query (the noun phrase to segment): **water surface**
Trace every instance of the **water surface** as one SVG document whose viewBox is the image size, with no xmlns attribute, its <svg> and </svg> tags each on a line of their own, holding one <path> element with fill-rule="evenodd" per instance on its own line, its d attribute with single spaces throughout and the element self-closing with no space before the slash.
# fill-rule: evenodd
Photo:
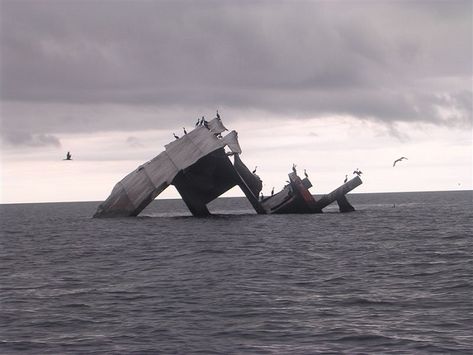
<svg viewBox="0 0 473 355">
<path fill-rule="evenodd" d="M 216 215 L 209 218 L 193 218 L 179 200 L 157 200 L 137 218 L 91 219 L 99 202 L 0 205 L 0 353 L 149 353 L 210 354 L 249 353 L 253 354 L 362 353 L 471 353 L 473 349 L 472 258 L 473 212 L 472 191 L 454 192 L 376 194 L 351 194 L 348 198 L 358 211 L 340 215 L 335 205 L 320 215 L 256 215 L 244 199 L 220 199 L 209 207 Z"/>
</svg>

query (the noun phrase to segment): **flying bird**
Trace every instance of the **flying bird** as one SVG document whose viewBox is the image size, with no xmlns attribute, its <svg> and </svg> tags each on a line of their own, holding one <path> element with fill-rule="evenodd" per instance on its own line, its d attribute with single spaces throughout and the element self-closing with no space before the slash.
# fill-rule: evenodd
<svg viewBox="0 0 473 355">
<path fill-rule="evenodd" d="M 396 163 L 401 161 L 405 159 L 408 160 L 408 158 L 404 157 L 403 157 L 396 159 L 393 163 L 393 168 L 396 164 Z"/>
</svg>

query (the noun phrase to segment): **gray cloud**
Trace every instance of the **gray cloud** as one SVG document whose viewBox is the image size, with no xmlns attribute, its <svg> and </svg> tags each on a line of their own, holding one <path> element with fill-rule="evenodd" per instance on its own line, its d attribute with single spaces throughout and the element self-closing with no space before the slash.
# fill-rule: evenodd
<svg viewBox="0 0 473 355">
<path fill-rule="evenodd" d="M 126 142 L 129 146 L 134 148 L 138 147 L 142 147 L 143 145 L 143 144 L 139 138 L 133 136 L 129 136 L 126 140 Z"/>
<path fill-rule="evenodd" d="M 63 1 L 3 0 L 2 4 L 1 33 L 1 101 L 21 106 L 73 104 L 88 107 L 99 105 L 123 105 L 155 107 L 170 112 L 176 107 L 190 116 L 222 106 L 234 109 L 258 109 L 284 115 L 296 114 L 300 117 L 336 114 L 344 114 L 391 123 L 399 121 L 418 121 L 439 124 L 472 125 L 472 1 L 363 2 L 221 1 Z M 156 124 L 156 117 L 147 116 L 129 124 L 117 116 L 83 116 L 81 110 L 35 123 L 32 116 L 14 114 L 5 108 L 2 113 L 3 125 L 9 130 L 42 126 L 30 132 L 65 132 L 73 126 L 82 131 L 147 128 Z M 171 125 L 177 116 L 172 114 L 160 117 L 161 124 Z"/>
<path fill-rule="evenodd" d="M 56 136 L 45 134 L 30 134 L 23 131 L 15 131 L 11 130 L 8 135 L 2 135 L 4 139 L 4 143 L 11 146 L 18 146 L 41 147 L 45 147 L 50 146 L 57 147 L 61 147 L 60 140 Z"/>
</svg>

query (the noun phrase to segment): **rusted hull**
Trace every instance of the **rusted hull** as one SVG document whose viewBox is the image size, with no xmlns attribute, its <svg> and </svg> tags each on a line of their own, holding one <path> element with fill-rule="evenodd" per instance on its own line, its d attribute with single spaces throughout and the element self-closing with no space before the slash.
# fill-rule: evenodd
<svg viewBox="0 0 473 355">
<path fill-rule="evenodd" d="M 312 185 L 308 178 L 300 179 L 294 172 L 289 174 L 289 184 L 285 186 L 282 190 L 274 195 L 263 200 L 261 204 L 267 214 L 284 214 L 323 213 L 323 208 L 336 201 L 341 212 L 350 212 L 356 210 L 348 201 L 345 195 L 363 182 L 358 176 L 328 194 L 323 196 L 317 201 L 310 192 L 309 189 Z"/>
</svg>

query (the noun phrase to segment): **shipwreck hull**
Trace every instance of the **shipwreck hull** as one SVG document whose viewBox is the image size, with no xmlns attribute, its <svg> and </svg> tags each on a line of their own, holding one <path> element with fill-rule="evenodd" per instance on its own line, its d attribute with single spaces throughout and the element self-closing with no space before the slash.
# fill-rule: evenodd
<svg viewBox="0 0 473 355">
<path fill-rule="evenodd" d="M 220 172 L 220 166 L 232 165 L 225 153 L 224 147 L 228 147 L 235 155 L 241 153 L 236 132 L 232 131 L 220 139 L 220 134 L 226 130 L 219 119 L 214 119 L 205 126 L 199 126 L 179 139 L 172 142 L 165 146 L 165 150 L 156 157 L 140 166 L 126 176 L 116 184 L 110 195 L 98 208 L 93 217 L 119 217 L 136 216 L 163 191 L 170 185 L 175 185 L 188 206 L 194 210 L 197 215 L 206 214 L 201 205 L 211 200 L 211 196 L 217 196 L 235 185 L 234 181 L 220 178 L 215 175 L 215 170 Z M 186 186 L 193 185 L 192 191 Z M 213 165 L 218 168 L 212 169 Z"/>
<path fill-rule="evenodd" d="M 255 174 L 251 172 L 241 160 L 239 155 L 234 155 L 234 166 L 235 172 L 237 176 L 239 186 L 255 210 L 259 214 L 265 214 L 266 211 L 261 204 L 258 198 L 260 193 L 262 189 L 262 182 L 260 178 Z"/>
<path fill-rule="evenodd" d="M 316 203 L 317 208 L 322 209 L 326 207 L 332 203 L 336 201 L 338 203 L 340 212 L 350 212 L 355 210 L 353 206 L 349 203 L 346 197 L 346 194 L 351 191 L 358 186 L 362 184 L 362 179 L 358 176 L 357 176 L 342 185 L 328 194 L 321 197 Z"/>
<path fill-rule="evenodd" d="M 268 214 L 272 213 L 281 214 L 296 213 L 300 214 L 305 213 L 317 213 L 322 211 L 316 210 L 315 201 L 309 190 L 308 190 L 312 185 L 308 178 L 301 180 L 299 176 L 294 172 L 289 174 L 289 184 L 284 187 L 281 191 L 272 196 L 265 198 L 262 202 L 263 207 Z"/>
<path fill-rule="evenodd" d="M 206 205 L 239 183 L 232 164 L 225 152 L 223 148 L 213 152 L 202 158 L 190 167 L 180 171 L 173 180 L 172 183 L 176 188 L 180 194 L 183 200 L 193 215 L 198 216 L 203 216 L 210 215 Z"/>
<path fill-rule="evenodd" d="M 346 194 L 361 184 L 362 182 L 358 176 L 354 178 L 328 194 L 323 196 L 316 201 L 308 189 L 313 186 L 308 178 L 300 179 L 295 172 L 289 174 L 289 184 L 284 187 L 281 191 L 265 199 L 261 203 L 267 214 L 286 214 L 295 213 L 299 214 L 306 213 L 322 213 L 324 208 L 336 201 L 338 203 L 340 212 L 350 212 L 355 210 L 346 198 Z"/>
<path fill-rule="evenodd" d="M 100 205 L 93 217 L 123 217 L 136 216 L 161 193 L 170 185 L 174 185 L 193 216 L 206 216 L 211 215 L 206 205 L 235 186 L 239 186 L 255 210 L 259 214 L 288 213 L 321 213 L 322 209 L 333 202 L 337 201 L 343 213 L 354 210 L 346 198 L 347 193 L 363 182 L 358 176 L 316 201 L 308 189 L 313 186 L 308 178 L 301 179 L 294 170 L 289 176 L 289 184 L 272 196 L 260 200 L 259 196 L 263 185 L 261 179 L 249 170 L 240 157 L 241 150 L 237 132 L 233 131 L 222 137 L 222 133 L 227 130 L 218 117 L 211 121 L 197 127 L 187 134 L 165 146 L 165 150 L 154 158 L 135 169 L 115 185 L 109 197 Z M 233 164 L 230 159 L 233 155 Z"/>
</svg>

